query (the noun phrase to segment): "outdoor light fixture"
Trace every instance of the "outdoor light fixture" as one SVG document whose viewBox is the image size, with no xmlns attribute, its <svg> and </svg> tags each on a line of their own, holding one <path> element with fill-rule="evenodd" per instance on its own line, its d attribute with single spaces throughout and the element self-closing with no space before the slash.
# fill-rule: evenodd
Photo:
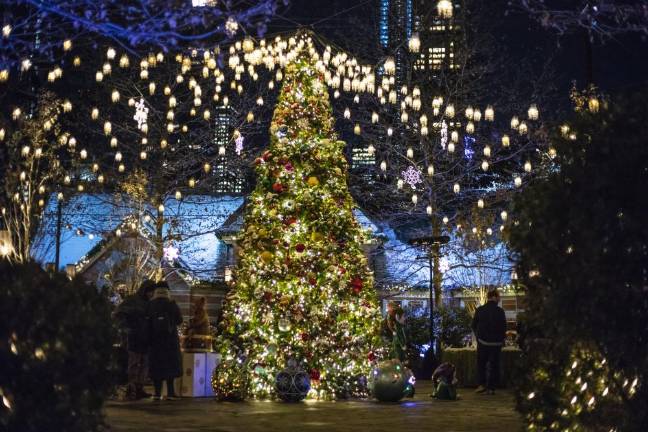
<svg viewBox="0 0 648 432">
<path fill-rule="evenodd" d="M 452 18 L 453 14 L 453 6 L 451 1 L 447 0 L 440 0 L 437 4 L 437 9 L 438 15 L 442 18 L 447 19 Z"/>
</svg>

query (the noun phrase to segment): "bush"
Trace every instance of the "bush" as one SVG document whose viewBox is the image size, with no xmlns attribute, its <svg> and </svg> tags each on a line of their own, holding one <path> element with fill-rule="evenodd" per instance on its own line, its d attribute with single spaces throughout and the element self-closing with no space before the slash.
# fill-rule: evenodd
<svg viewBox="0 0 648 432">
<path fill-rule="evenodd" d="M 443 347 L 464 347 L 466 344 L 466 340 L 472 331 L 471 326 L 472 318 L 468 310 L 462 307 L 456 306 L 442 306 L 437 312 L 435 316 L 435 328 L 439 339 Z"/>
<path fill-rule="evenodd" d="M 602 104 L 599 114 L 582 109 L 575 115 L 566 134 L 556 133 L 552 141 L 557 155 L 546 179 L 533 184 L 515 199 L 510 238 L 511 247 L 517 256 L 519 281 L 526 290 L 526 315 L 522 323 L 521 341 L 527 370 L 518 390 L 518 407 L 524 414 L 530 430 L 593 430 L 648 431 L 648 231 L 646 227 L 648 172 L 648 105 L 648 88 Z M 587 100 L 577 99 L 581 107 L 587 107 Z"/>
<path fill-rule="evenodd" d="M 0 430 L 27 432 L 47 431 L 84 432 L 97 430 L 103 424 L 102 407 L 111 385 L 111 353 L 113 337 L 109 303 L 106 297 L 78 279 L 71 282 L 62 274 L 48 275 L 37 264 L 13 265 L 0 260 L 0 372 L 0 390 L 4 403 L 0 403 Z"/>
</svg>

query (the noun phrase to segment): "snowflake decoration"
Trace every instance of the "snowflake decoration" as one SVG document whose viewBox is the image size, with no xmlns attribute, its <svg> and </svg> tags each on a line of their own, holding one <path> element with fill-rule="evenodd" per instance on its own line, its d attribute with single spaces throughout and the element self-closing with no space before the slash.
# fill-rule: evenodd
<svg viewBox="0 0 648 432">
<path fill-rule="evenodd" d="M 234 18 L 230 16 L 227 20 L 225 24 L 225 31 L 228 36 L 229 37 L 233 37 L 236 33 L 237 32 L 239 27 L 238 23 Z"/>
<path fill-rule="evenodd" d="M 163 249 L 164 259 L 169 262 L 173 262 L 177 259 L 179 258 L 179 249 L 173 245 L 169 245 Z"/>
<path fill-rule="evenodd" d="M 415 190 L 417 184 L 422 182 L 421 178 L 422 174 L 420 170 L 419 170 L 413 166 L 409 166 L 407 170 L 402 171 L 402 176 L 404 181 L 408 184 Z"/>
<path fill-rule="evenodd" d="M 440 135 L 441 137 L 441 148 L 445 150 L 447 145 L 448 139 L 448 130 L 447 123 L 443 120 L 441 127 Z"/>
<path fill-rule="evenodd" d="M 138 129 L 142 129 L 143 125 L 147 123 L 148 114 L 149 110 L 145 105 L 144 99 L 142 97 L 135 105 L 135 114 L 133 118 L 138 124 Z"/>
<path fill-rule="evenodd" d="M 236 138 L 235 143 L 235 150 L 238 156 L 239 155 L 240 155 L 243 149 L 244 139 L 245 138 L 241 135 L 240 135 Z"/>
</svg>

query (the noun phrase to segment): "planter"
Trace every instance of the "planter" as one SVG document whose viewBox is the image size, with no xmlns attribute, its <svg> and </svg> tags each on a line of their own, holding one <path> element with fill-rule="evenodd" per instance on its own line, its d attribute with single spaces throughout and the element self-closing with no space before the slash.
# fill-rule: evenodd
<svg viewBox="0 0 648 432">
<path fill-rule="evenodd" d="M 442 362 L 449 362 L 455 365 L 460 386 L 467 387 L 475 387 L 478 385 L 477 368 L 477 351 L 473 348 L 447 348 L 442 351 L 441 358 Z M 521 356 L 521 351 L 516 348 L 505 347 L 502 351 L 501 358 L 500 385 L 504 387 L 512 387 L 513 383 L 514 372 Z"/>
</svg>

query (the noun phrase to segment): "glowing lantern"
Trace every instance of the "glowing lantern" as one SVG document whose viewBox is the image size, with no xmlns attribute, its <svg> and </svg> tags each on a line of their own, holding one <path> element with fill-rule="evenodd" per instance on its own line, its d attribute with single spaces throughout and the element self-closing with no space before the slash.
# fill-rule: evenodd
<svg viewBox="0 0 648 432">
<path fill-rule="evenodd" d="M 453 14 L 453 6 L 451 1 L 447 0 L 440 0 L 437 4 L 437 12 L 440 17 L 446 19 L 452 18 Z"/>
<path fill-rule="evenodd" d="M 418 53 L 420 51 L 421 43 L 418 33 L 413 33 L 408 42 L 408 47 L 410 52 L 414 53 Z"/>
</svg>

